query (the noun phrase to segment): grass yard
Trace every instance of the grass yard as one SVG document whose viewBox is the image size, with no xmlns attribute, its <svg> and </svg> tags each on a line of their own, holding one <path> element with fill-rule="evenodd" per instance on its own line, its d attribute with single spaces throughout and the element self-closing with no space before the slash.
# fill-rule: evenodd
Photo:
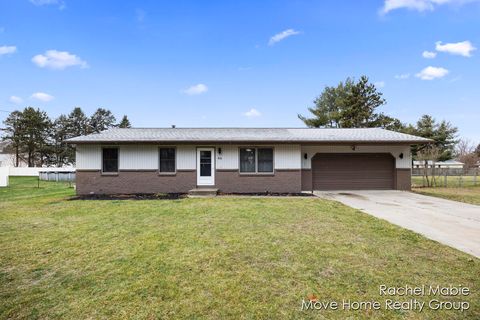
<svg viewBox="0 0 480 320">
<path fill-rule="evenodd" d="M 480 185 L 475 187 L 466 187 L 460 188 L 450 187 L 418 188 L 413 188 L 412 191 L 425 195 L 438 197 L 477 205 L 480 205 Z"/>
<path fill-rule="evenodd" d="M 470 176 L 447 176 L 447 181 L 446 186 L 450 188 L 461 187 L 472 187 L 476 186 L 480 187 L 480 177 Z M 414 187 L 421 187 L 428 184 L 424 180 L 423 176 L 413 175 L 411 180 Z M 445 187 L 445 177 L 441 175 L 439 176 L 435 176 L 436 185 L 440 187 Z M 430 181 L 432 178 L 430 175 L 429 177 Z"/>
<path fill-rule="evenodd" d="M 12 178 L 10 188 L 0 188 L 0 319 L 95 319 L 99 318 L 142 319 L 168 318 L 245 319 L 317 318 L 324 319 L 480 319 L 480 260 L 340 204 L 316 198 L 223 198 L 168 200 L 67 200 L 75 192 L 62 184 L 41 182 L 41 189 L 36 188 L 36 180 L 29 178 Z M 378 292 L 381 284 L 390 286 L 461 285 L 469 287 L 472 293 L 466 297 L 442 298 L 438 300 L 469 301 L 470 309 L 464 312 L 443 310 L 405 311 L 362 311 L 300 311 L 302 299 L 313 293 L 322 301 L 349 299 L 358 301 L 385 300 Z M 397 297 L 392 298 L 405 302 L 413 297 Z M 434 297 L 420 297 L 416 300 L 427 301 Z"/>
</svg>

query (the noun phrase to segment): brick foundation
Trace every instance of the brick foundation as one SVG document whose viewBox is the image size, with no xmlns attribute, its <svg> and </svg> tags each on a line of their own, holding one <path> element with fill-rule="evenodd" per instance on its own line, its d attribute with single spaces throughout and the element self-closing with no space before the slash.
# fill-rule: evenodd
<svg viewBox="0 0 480 320">
<path fill-rule="evenodd" d="M 284 193 L 297 193 L 301 192 L 301 170 L 276 170 L 274 175 L 247 175 L 241 174 L 236 170 L 226 171 L 217 169 L 215 178 L 216 186 L 221 192 L 230 193 L 261 193 L 265 192 Z"/>
<path fill-rule="evenodd" d="M 395 171 L 395 186 L 397 190 L 404 190 L 406 191 L 411 190 L 411 169 L 398 169 L 398 167 Z"/>
<path fill-rule="evenodd" d="M 116 175 L 102 175 L 100 171 L 84 171 L 78 170 L 76 174 L 76 186 L 78 195 L 99 194 L 125 194 L 148 193 L 185 193 L 197 187 L 196 171 L 179 171 L 174 175 L 159 175 L 157 171 L 121 171 Z M 308 191 L 312 190 L 311 170 L 276 170 L 274 175 L 242 175 L 236 170 L 217 170 L 215 176 L 216 188 L 225 193 L 258 193 L 263 192 L 296 193 L 303 191 Z M 395 169 L 395 190 L 411 190 L 411 169 Z"/>
<path fill-rule="evenodd" d="M 121 171 L 116 175 L 102 175 L 100 171 L 84 171 L 78 170 L 76 176 L 76 189 L 78 195 L 99 194 L 126 194 L 149 193 L 187 193 L 188 191 L 197 187 L 196 171 L 179 171 L 174 175 L 159 175 L 157 171 Z M 258 193 L 263 192 L 296 193 L 301 192 L 301 170 L 277 170 L 274 175 L 241 175 L 237 170 L 227 171 L 216 170 L 215 179 L 216 185 L 211 187 L 218 188 L 220 192 L 231 193 Z"/>
<path fill-rule="evenodd" d="M 302 169 L 301 172 L 301 177 L 302 191 L 311 191 L 313 190 L 312 177 L 312 170 L 310 169 Z"/>
<path fill-rule="evenodd" d="M 102 175 L 100 171 L 76 171 L 76 189 L 77 195 L 87 195 L 92 193 L 97 194 L 126 194 L 149 193 L 185 193 L 196 187 L 196 171 L 179 171 L 174 175 L 159 175 L 157 171 L 121 171 L 116 175 Z"/>
</svg>

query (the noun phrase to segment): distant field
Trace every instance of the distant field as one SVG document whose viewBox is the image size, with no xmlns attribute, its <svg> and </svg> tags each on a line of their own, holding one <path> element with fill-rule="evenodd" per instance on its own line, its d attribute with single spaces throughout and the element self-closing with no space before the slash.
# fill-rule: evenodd
<svg viewBox="0 0 480 320">
<path fill-rule="evenodd" d="M 480 319 L 480 260 L 464 253 L 336 202 L 315 198 L 218 198 L 168 200 L 69 200 L 75 191 L 66 184 L 42 181 L 39 189 L 35 178 L 11 178 L 11 187 L 0 189 L 0 319 Z M 443 310 L 397 311 L 383 309 L 376 311 L 300 311 L 302 300 L 314 295 L 321 301 L 350 299 L 356 301 L 386 300 L 379 293 L 379 286 L 461 285 L 470 287 L 471 294 L 465 297 L 439 298 L 443 300 L 470 302 L 470 309 L 463 312 Z M 415 296 L 418 301 L 429 301 L 433 297 Z M 405 301 L 413 297 L 395 296 L 394 300 Z"/>
</svg>

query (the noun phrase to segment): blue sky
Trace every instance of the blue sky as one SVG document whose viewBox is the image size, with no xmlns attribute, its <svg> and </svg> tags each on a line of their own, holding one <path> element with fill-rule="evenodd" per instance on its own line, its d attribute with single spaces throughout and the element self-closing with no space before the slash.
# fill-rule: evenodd
<svg viewBox="0 0 480 320">
<path fill-rule="evenodd" d="M 29 105 L 46 110 L 53 117 L 79 106 L 89 114 L 99 107 L 110 108 L 119 117 L 126 113 L 136 127 L 162 127 L 174 124 L 180 127 L 239 126 L 270 127 L 300 127 L 304 124 L 296 118 L 298 113 L 306 114 L 307 108 L 326 85 L 334 85 L 349 76 L 358 77 L 364 74 L 380 86 L 388 103 L 381 110 L 406 122 L 414 122 L 424 113 L 450 121 L 460 128 L 460 135 L 480 143 L 480 84 L 480 31 L 480 1 L 468 0 L 306 1 L 134 1 L 40 0 L 0 0 L 0 109 L 9 111 Z M 0 111 L 0 121 L 8 114 Z"/>
</svg>

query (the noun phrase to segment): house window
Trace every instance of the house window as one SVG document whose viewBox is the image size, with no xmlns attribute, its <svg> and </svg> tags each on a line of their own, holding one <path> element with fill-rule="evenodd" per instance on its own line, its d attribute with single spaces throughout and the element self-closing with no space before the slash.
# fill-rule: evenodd
<svg viewBox="0 0 480 320">
<path fill-rule="evenodd" d="M 174 173 L 175 171 L 176 166 L 175 161 L 175 148 L 160 148 L 159 154 L 160 162 L 159 171 L 162 173 Z"/>
<path fill-rule="evenodd" d="M 273 171 L 273 149 L 271 148 L 259 148 L 257 153 L 258 155 L 258 172 L 263 173 L 272 173 Z"/>
<path fill-rule="evenodd" d="M 240 173 L 273 173 L 273 148 L 240 148 Z"/>
<path fill-rule="evenodd" d="M 107 148 L 103 148 L 102 151 L 102 171 L 105 173 L 117 173 L 118 171 L 118 148 L 113 148 L 109 147 Z"/>
</svg>

